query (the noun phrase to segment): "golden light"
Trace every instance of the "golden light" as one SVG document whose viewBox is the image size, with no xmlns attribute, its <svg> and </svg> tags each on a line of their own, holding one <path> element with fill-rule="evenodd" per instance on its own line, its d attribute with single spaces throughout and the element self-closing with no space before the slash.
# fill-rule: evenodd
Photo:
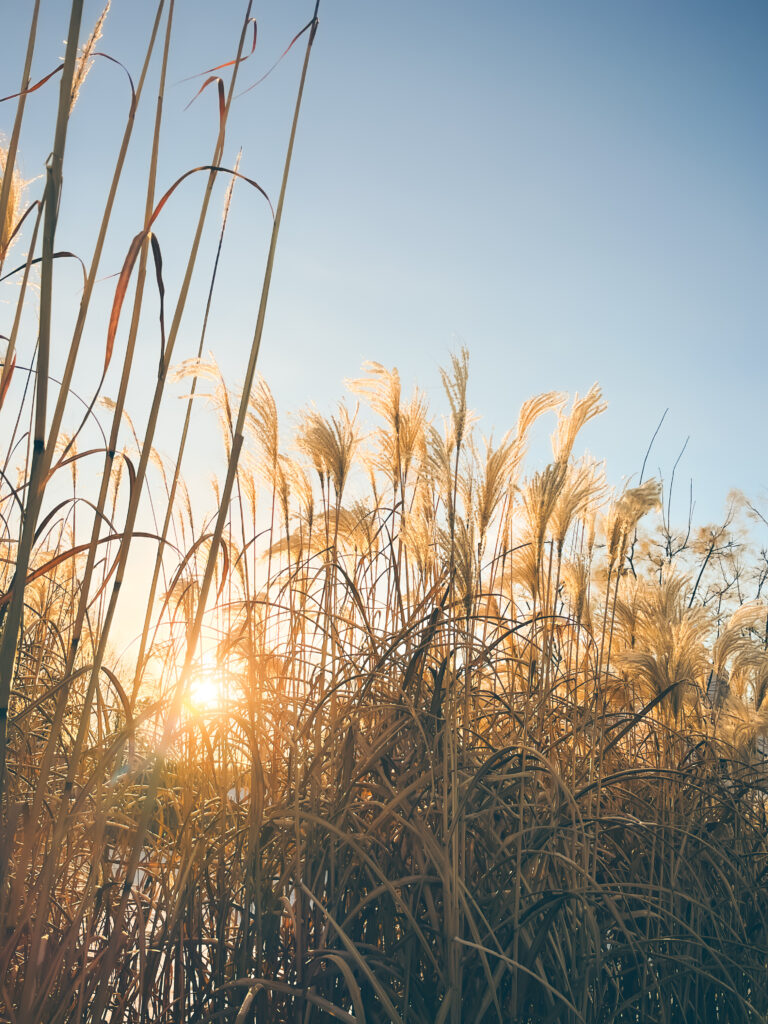
<svg viewBox="0 0 768 1024">
<path fill-rule="evenodd" d="M 219 711 L 224 707 L 228 699 L 227 688 L 219 665 L 213 651 L 204 652 L 200 665 L 194 670 L 189 684 L 186 701 L 190 710 L 194 713 L 201 713 Z"/>
</svg>

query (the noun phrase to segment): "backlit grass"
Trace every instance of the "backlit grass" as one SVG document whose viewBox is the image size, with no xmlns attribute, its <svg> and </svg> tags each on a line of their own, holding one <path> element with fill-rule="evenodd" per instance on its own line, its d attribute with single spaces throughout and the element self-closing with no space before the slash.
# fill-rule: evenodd
<svg viewBox="0 0 768 1024">
<path fill-rule="evenodd" d="M 0 519 L 0 1019 L 16 1022 L 449 1022 L 762 1021 L 767 1014 L 768 847 L 764 737 L 768 723 L 768 607 L 761 599 L 768 569 L 742 530 L 746 508 L 733 505 L 723 525 L 675 530 L 661 482 L 638 479 L 619 493 L 607 486 L 603 465 L 581 452 L 579 431 L 605 408 L 597 385 L 582 397 L 551 392 L 527 400 L 498 441 L 483 438 L 467 402 L 468 355 L 459 350 L 442 372 L 445 418 L 437 416 L 418 389 L 404 394 L 398 371 L 367 363 L 332 415 L 306 408 L 285 432 L 272 393 L 255 371 L 316 12 L 298 41 L 304 60 L 250 349 L 239 381 L 228 387 L 204 346 L 232 192 L 228 191 L 196 353 L 175 348 L 218 178 L 251 189 L 256 182 L 223 164 L 229 108 L 253 38 L 249 6 L 220 90 L 218 116 L 189 252 L 161 252 L 153 229 L 164 203 L 187 201 L 155 176 L 163 128 L 162 96 L 173 33 L 173 3 L 159 2 L 103 209 L 82 211 L 100 225 L 94 252 L 86 255 L 62 377 L 50 380 L 53 278 L 70 251 L 56 229 L 68 122 L 96 54 L 74 0 L 51 157 L 43 179 L 25 187 L 15 168 L 26 117 L 34 116 L 30 72 L 39 4 L 34 3 L 27 63 L 0 163 L 0 276 L 4 273 Z M 119 364 L 115 397 L 78 395 L 94 285 L 108 270 L 99 266 L 137 110 L 155 102 L 155 128 L 146 162 L 145 215 L 114 274 L 112 312 L 95 328 L 105 369 Z M 162 352 L 144 422 L 133 426 L 124 407 L 146 304 Z M 205 498 L 187 449 L 190 421 L 218 423 L 223 453 L 212 494 Z M 189 393 L 180 436 L 163 436 L 157 426 L 179 380 Z M 532 430 L 545 422 L 552 431 L 550 464 L 533 472 L 525 463 Z M 175 295 L 164 294 L 163 265 L 182 263 Z M 36 338 L 22 330 L 28 308 L 39 318 Z"/>
</svg>

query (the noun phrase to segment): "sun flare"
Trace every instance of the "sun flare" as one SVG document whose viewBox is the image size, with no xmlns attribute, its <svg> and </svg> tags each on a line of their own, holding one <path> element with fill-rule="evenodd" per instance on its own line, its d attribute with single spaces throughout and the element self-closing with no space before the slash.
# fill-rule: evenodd
<svg viewBox="0 0 768 1024">
<path fill-rule="evenodd" d="M 227 688 L 221 668 L 213 651 L 206 651 L 203 655 L 199 664 L 193 671 L 189 684 L 186 697 L 186 702 L 190 711 L 194 714 L 208 713 L 221 710 L 226 705 L 228 698 Z"/>
<path fill-rule="evenodd" d="M 224 688 L 221 680 L 212 676 L 203 675 L 192 680 L 189 690 L 188 700 L 192 710 L 197 711 L 218 710 L 223 704 L 225 700 Z"/>
</svg>

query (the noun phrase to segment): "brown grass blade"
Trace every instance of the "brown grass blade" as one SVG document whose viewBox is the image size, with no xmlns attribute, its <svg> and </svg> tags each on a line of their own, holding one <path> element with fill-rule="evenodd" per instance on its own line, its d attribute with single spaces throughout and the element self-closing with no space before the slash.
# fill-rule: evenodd
<svg viewBox="0 0 768 1024">
<path fill-rule="evenodd" d="M 182 182 L 194 174 L 203 171 L 227 173 L 239 178 L 253 187 L 265 197 L 274 218 L 274 210 L 268 195 L 262 187 L 254 180 L 233 170 L 216 165 L 203 165 L 189 170 L 179 177 L 158 202 L 145 228 L 135 236 L 131 243 L 117 282 L 108 328 L 105 356 L 105 373 L 111 360 L 122 308 L 132 273 L 142 246 L 149 236 L 153 224 L 167 202 Z"/>
<path fill-rule="evenodd" d="M 63 65 L 60 65 L 43 78 L 33 85 L 19 92 L 0 98 L 0 102 L 5 102 L 9 100 L 27 96 L 39 89 L 57 74 L 63 70 Z"/>
</svg>

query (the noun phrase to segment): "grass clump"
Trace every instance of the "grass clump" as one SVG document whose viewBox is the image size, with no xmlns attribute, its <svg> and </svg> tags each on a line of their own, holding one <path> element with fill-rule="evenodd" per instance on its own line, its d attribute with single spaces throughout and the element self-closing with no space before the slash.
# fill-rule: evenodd
<svg viewBox="0 0 768 1024">
<path fill-rule="evenodd" d="M 73 1021 L 101 999 L 112 1019 L 295 1020 L 297 1015 L 366 1020 L 758 1020 L 765 1007 L 766 781 L 761 742 L 766 722 L 766 606 L 742 601 L 749 581 L 733 530 L 710 531 L 680 547 L 664 525 L 642 527 L 661 497 L 654 480 L 611 496 L 598 464 L 573 454 L 579 427 L 603 407 L 598 389 L 566 406 L 563 395 L 545 395 L 525 404 L 516 428 L 497 445 L 480 444 L 465 400 L 466 364 L 462 355 L 444 378 L 451 414 L 438 430 L 419 391 L 405 401 L 397 374 L 374 364 L 352 387 L 380 417 L 368 436 L 346 405 L 327 418 L 312 409 L 299 418 L 293 450 L 281 447 L 275 404 L 263 380 L 250 396 L 245 449 L 216 562 L 215 595 L 188 675 L 182 667 L 208 542 L 182 504 L 174 520 L 174 549 L 183 552 L 158 603 L 143 664 L 102 669 L 90 707 L 86 686 L 99 620 L 67 676 L 67 637 L 81 584 L 77 554 L 58 559 L 64 531 L 49 539 L 42 572 L 28 585 L 28 611 L 16 661 L 6 843 L 12 869 L 5 879 L 3 917 L 14 922 L 3 949 L 8 1004 Z M 554 462 L 525 478 L 522 461 L 534 419 L 555 413 Z M 232 397 L 220 382 L 209 391 L 227 435 Z M 166 756 L 156 757 L 173 705 L 180 708 Z M 51 729 L 62 692 L 66 705 L 56 732 Z M 720 558 L 703 561 L 716 535 Z M 77 765 L 70 753 L 83 729 Z"/>
</svg>

